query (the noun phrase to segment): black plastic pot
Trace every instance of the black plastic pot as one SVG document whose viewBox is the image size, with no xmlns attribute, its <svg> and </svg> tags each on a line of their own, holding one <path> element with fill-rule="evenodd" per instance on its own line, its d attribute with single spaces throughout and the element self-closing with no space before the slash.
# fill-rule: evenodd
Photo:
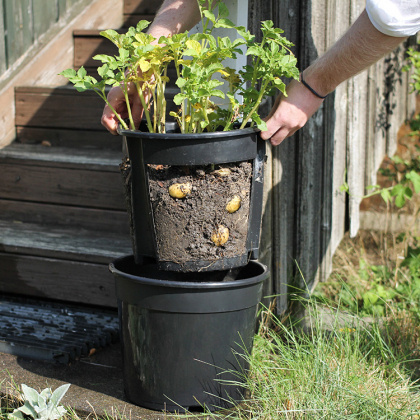
<svg viewBox="0 0 420 420">
<path fill-rule="evenodd" d="M 229 271 L 209 273 L 181 273 L 160 271 L 155 264 L 145 262 L 140 265 L 134 264 L 134 258 L 130 256 L 119 259 L 110 264 L 110 271 L 115 275 L 122 341 L 124 369 L 124 385 L 127 398 L 137 405 L 157 410 L 177 411 L 182 408 L 193 411 L 206 405 L 211 410 L 232 406 L 243 398 L 243 383 L 246 377 L 248 365 L 243 355 L 251 353 L 256 323 L 256 315 L 262 292 L 262 285 L 269 273 L 265 266 L 255 261 L 250 262 L 240 269 L 235 280 L 223 281 L 223 276 L 229 276 Z"/>
<path fill-rule="evenodd" d="M 172 127 L 168 127 L 166 134 L 157 134 L 153 133 L 120 129 L 119 133 L 124 136 L 129 158 L 131 163 L 129 210 L 131 224 L 134 259 L 139 262 L 144 255 L 156 258 L 160 269 L 187 272 L 223 270 L 245 265 L 249 259 L 257 259 L 259 245 L 263 198 L 263 190 L 265 151 L 265 142 L 260 139 L 257 131 L 252 128 L 234 130 L 226 132 L 218 132 L 195 134 L 181 134 L 176 132 L 176 123 Z M 160 258 L 156 237 L 155 224 L 149 194 L 149 188 L 147 168 L 147 164 L 190 166 L 229 163 L 251 161 L 253 166 L 248 223 L 248 232 L 242 253 L 229 258 L 221 256 L 215 260 L 209 260 L 169 261 Z"/>
</svg>

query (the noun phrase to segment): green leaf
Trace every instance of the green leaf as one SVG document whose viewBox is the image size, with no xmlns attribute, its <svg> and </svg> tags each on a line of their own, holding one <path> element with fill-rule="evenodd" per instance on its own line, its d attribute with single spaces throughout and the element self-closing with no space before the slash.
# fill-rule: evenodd
<svg viewBox="0 0 420 420">
<path fill-rule="evenodd" d="M 38 401 L 38 396 L 39 396 L 38 392 L 34 389 L 24 384 L 21 385 L 22 391 L 23 395 L 24 393 L 25 400 L 30 402 L 32 405 L 36 405 Z"/>
<path fill-rule="evenodd" d="M 383 200 L 387 203 L 391 200 L 392 196 L 389 190 L 387 189 L 383 189 L 380 193 L 381 196 Z"/>
<path fill-rule="evenodd" d="M 265 121 L 261 120 L 259 121 L 261 122 L 257 123 L 257 128 L 262 131 L 266 131 L 267 130 L 267 126 Z"/>
<path fill-rule="evenodd" d="M 395 197 L 395 205 L 400 208 L 404 206 L 406 202 L 406 199 L 411 199 L 411 198 L 413 194 L 412 189 L 407 186 L 405 186 L 401 184 L 396 184 L 398 185 L 395 185 L 391 192 L 391 195 Z"/>
<path fill-rule="evenodd" d="M 121 59 L 122 60 L 124 61 L 128 59 L 129 57 L 129 51 L 127 49 L 123 48 L 119 48 L 119 55 Z"/>
<path fill-rule="evenodd" d="M 56 389 L 55 390 L 52 394 L 50 399 L 51 403 L 57 406 L 68 390 L 70 386 L 70 383 L 62 385 Z"/>
<path fill-rule="evenodd" d="M 223 99 L 225 98 L 225 94 L 221 90 L 215 89 L 211 91 L 211 96 L 213 96 L 218 97 Z"/>
<path fill-rule="evenodd" d="M 8 414 L 7 418 L 10 420 L 22 420 L 24 419 L 24 415 L 23 414 L 20 410 L 16 409 L 13 412 Z"/>
<path fill-rule="evenodd" d="M 247 49 L 246 55 L 251 55 L 258 56 L 262 55 L 263 49 L 260 47 L 258 46 L 254 46 Z"/>
<path fill-rule="evenodd" d="M 420 192 L 420 174 L 417 172 L 413 170 L 406 175 L 406 178 L 412 182 L 414 189 L 416 193 Z"/>
<path fill-rule="evenodd" d="M 179 94 L 175 95 L 173 100 L 176 105 L 180 105 L 185 99 L 188 99 L 188 96 L 184 94 L 178 93 Z"/>
<path fill-rule="evenodd" d="M 150 21 L 144 20 L 142 20 L 137 23 L 136 30 L 137 32 L 141 32 L 145 30 L 150 24 Z"/>
<path fill-rule="evenodd" d="M 362 297 L 363 297 L 364 307 L 367 308 L 368 308 L 374 305 L 378 302 L 379 298 L 378 294 L 372 291 L 368 291 L 364 293 Z"/>
<path fill-rule="evenodd" d="M 350 193 L 349 192 L 349 186 L 347 182 L 345 182 L 341 185 L 339 190 L 342 192 Z"/>
<path fill-rule="evenodd" d="M 183 78 L 179 77 L 176 81 L 177 82 L 175 82 L 178 87 L 181 88 L 185 86 L 187 82 L 187 80 Z"/>
<path fill-rule="evenodd" d="M 103 78 L 105 77 L 109 69 L 109 68 L 108 64 L 104 64 L 104 65 L 98 68 L 97 71 L 100 77 L 101 76 Z"/>
<path fill-rule="evenodd" d="M 82 65 L 77 72 L 77 76 L 81 78 L 83 78 L 87 75 L 87 71 L 86 70 Z"/>
<path fill-rule="evenodd" d="M 119 34 L 114 30 L 110 29 L 108 30 L 102 31 L 101 30 L 100 35 L 106 38 L 118 46 L 117 44 L 120 42 L 118 42 Z"/>
<path fill-rule="evenodd" d="M 108 63 L 108 64 L 113 61 L 115 61 L 115 58 L 107 55 L 105 54 L 98 54 L 92 57 L 94 60 L 101 61 L 103 63 Z"/>
<path fill-rule="evenodd" d="M 202 12 L 204 17 L 208 19 L 210 21 L 214 23 L 216 20 L 215 16 L 211 11 L 207 10 L 203 10 L 203 12 Z"/>
<path fill-rule="evenodd" d="M 38 417 L 37 412 L 35 408 L 35 405 L 32 405 L 29 401 L 25 401 L 24 405 L 17 410 L 21 411 L 24 414 L 28 416 L 33 416 L 31 417 L 36 418 Z"/>
<path fill-rule="evenodd" d="M 222 2 L 220 2 L 218 6 L 219 16 L 219 18 L 225 18 L 229 16 L 229 10 L 226 5 Z"/>
<path fill-rule="evenodd" d="M 217 28 L 229 28 L 227 29 L 235 28 L 235 26 L 232 21 L 231 21 L 228 19 L 222 18 L 224 19 L 220 19 L 215 23 L 214 27 Z"/>
<path fill-rule="evenodd" d="M 76 71 L 74 69 L 70 68 L 65 70 L 58 74 L 67 78 L 71 78 L 76 76 Z"/>
</svg>

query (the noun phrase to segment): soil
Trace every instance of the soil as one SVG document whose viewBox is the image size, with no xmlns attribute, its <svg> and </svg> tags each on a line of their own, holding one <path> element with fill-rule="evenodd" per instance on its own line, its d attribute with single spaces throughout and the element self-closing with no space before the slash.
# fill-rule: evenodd
<svg viewBox="0 0 420 420">
<path fill-rule="evenodd" d="M 180 167 L 176 166 L 148 165 L 150 195 L 157 238 L 159 261 L 171 261 L 182 265 L 184 262 L 202 260 L 212 262 L 222 258 L 229 258 L 243 255 L 246 251 L 246 245 L 252 171 L 252 162 L 242 162 L 218 165 Z M 177 184 L 191 184 L 191 192 L 183 198 L 173 198 L 168 192 L 170 185 Z M 220 226 L 227 227 L 229 234 L 227 242 L 218 246 L 212 240 L 212 235 Z M 241 205 L 237 211 L 230 213 L 226 210 L 226 205 L 236 194 L 241 200 Z"/>
</svg>

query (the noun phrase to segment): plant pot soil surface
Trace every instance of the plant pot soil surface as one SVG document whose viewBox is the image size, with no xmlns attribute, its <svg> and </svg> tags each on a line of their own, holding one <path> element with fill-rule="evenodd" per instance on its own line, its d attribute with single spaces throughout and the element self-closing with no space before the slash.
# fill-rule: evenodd
<svg viewBox="0 0 420 420">
<path fill-rule="evenodd" d="M 149 187 L 157 240 L 158 255 L 160 261 L 170 261 L 180 264 L 190 261 L 202 260 L 211 262 L 223 258 L 229 258 L 242 255 L 246 252 L 252 171 L 252 162 L 245 161 L 220 165 L 186 166 L 148 165 Z M 174 184 L 189 184 L 192 191 L 183 198 L 174 198 L 169 193 L 169 187 Z M 217 246 L 212 240 L 212 236 L 219 226 L 227 227 L 229 234 L 228 240 L 223 245 Z M 239 196 L 241 201 L 239 209 L 230 214 L 226 209 L 226 205 L 235 196 Z"/>
</svg>

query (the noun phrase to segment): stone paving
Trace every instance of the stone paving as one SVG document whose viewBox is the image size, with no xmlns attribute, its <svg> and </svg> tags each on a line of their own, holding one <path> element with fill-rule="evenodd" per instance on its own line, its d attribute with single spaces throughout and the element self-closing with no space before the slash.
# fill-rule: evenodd
<svg viewBox="0 0 420 420">
<path fill-rule="evenodd" d="M 120 344 L 117 343 L 100 350 L 88 357 L 82 358 L 68 365 L 56 364 L 19 357 L 10 354 L 0 353 L 0 391 L 4 394 L 16 394 L 14 384 L 19 386 L 23 383 L 39 391 L 47 387 L 54 389 L 65 383 L 72 383 L 62 402 L 64 406 L 73 408 L 81 418 L 94 415 L 101 416 L 108 414 L 115 418 L 122 416 L 128 419 L 161 420 L 168 420 L 174 417 L 166 413 L 153 411 L 133 405 L 126 400 L 123 389 L 122 361 Z"/>
</svg>

